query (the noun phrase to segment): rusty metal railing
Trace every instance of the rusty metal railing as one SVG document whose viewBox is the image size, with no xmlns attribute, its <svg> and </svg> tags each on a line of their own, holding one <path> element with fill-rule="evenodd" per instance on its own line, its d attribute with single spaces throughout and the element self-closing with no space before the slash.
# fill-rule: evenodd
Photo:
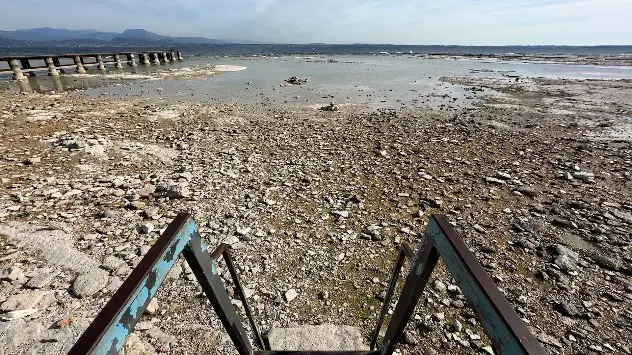
<svg viewBox="0 0 632 355">
<path fill-rule="evenodd" d="M 460 237 L 443 215 L 432 215 L 416 254 L 412 253 L 406 244 L 402 244 L 393 272 L 386 297 L 371 340 L 371 350 L 375 349 L 378 337 L 405 258 L 411 261 L 411 267 L 382 344 L 379 349 L 381 354 L 392 354 L 403 333 L 405 328 L 440 257 L 443 261 L 482 323 L 484 329 L 492 342 L 492 346 L 496 354 L 546 354 L 543 348 L 516 313 L 505 297 L 501 293 Z"/>
<path fill-rule="evenodd" d="M 70 350 L 69 354 L 119 354 L 126 340 L 177 259 L 182 254 L 192 270 L 240 355 L 336 354 L 341 355 L 391 355 L 402 336 L 404 330 L 440 257 L 444 262 L 476 313 L 492 342 L 492 346 L 496 354 L 547 354 L 506 300 L 444 216 L 433 215 L 415 254 L 405 243 L 401 245 L 378 321 L 372 335 L 370 351 L 274 351 L 267 348 L 251 312 L 230 254 L 230 247 L 223 243 L 210 256 L 200 237 L 195 223 L 189 214 L 181 213 L 174 220 Z M 220 256 L 224 258 L 260 350 L 254 350 L 217 271 L 217 261 Z M 410 260 L 411 269 L 407 277 L 395 310 L 380 347 L 376 349 L 377 339 L 395 290 L 399 275 L 405 260 Z"/>
<path fill-rule="evenodd" d="M 68 354 L 119 354 L 128 336 L 133 330 L 144 311 L 178 258 L 182 253 L 188 263 L 240 354 L 250 354 L 253 350 L 251 344 L 230 300 L 217 270 L 217 260 L 223 256 L 235 285 L 259 347 L 265 350 L 265 345 L 245 297 L 244 292 L 233 264 L 228 245 L 222 243 L 210 256 L 200 237 L 195 223 L 189 213 L 181 213 L 171 223 L 165 231 L 73 346 Z"/>
</svg>

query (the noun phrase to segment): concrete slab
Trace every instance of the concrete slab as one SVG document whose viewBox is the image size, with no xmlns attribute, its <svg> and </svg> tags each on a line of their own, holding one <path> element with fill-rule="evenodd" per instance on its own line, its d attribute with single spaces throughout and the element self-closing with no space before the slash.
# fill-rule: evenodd
<svg viewBox="0 0 632 355">
<path fill-rule="evenodd" d="M 288 351 L 353 351 L 355 350 L 360 351 L 369 350 L 368 344 L 366 345 L 359 329 L 351 326 L 325 324 L 321 325 L 310 325 L 292 328 L 276 328 L 269 331 L 268 336 L 271 349 L 279 351 L 283 350 Z"/>
</svg>

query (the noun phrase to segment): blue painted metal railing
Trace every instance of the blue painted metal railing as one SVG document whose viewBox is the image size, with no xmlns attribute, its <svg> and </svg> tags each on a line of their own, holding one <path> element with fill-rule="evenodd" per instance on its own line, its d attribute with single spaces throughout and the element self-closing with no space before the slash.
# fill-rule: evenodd
<svg viewBox="0 0 632 355">
<path fill-rule="evenodd" d="M 547 354 L 527 328 L 443 215 L 433 215 L 415 255 L 406 244 L 402 244 L 390 282 L 386 298 L 371 340 L 371 350 L 362 352 L 342 352 L 338 351 L 322 352 L 275 351 L 267 349 L 247 302 L 227 245 L 223 244 L 210 255 L 200 237 L 195 223 L 189 214 L 183 213 L 178 215 L 74 345 L 68 354 L 119 354 L 126 340 L 177 259 L 182 254 L 190 266 L 235 346 L 238 353 L 242 355 L 321 354 L 355 355 L 366 354 L 391 355 L 402 336 L 404 330 L 440 257 L 442 258 L 482 323 L 497 354 Z M 254 350 L 218 274 L 216 260 L 223 256 L 243 305 L 260 350 Z M 376 350 L 376 342 L 405 259 L 410 260 L 411 266 L 394 313 L 380 348 Z"/>
</svg>

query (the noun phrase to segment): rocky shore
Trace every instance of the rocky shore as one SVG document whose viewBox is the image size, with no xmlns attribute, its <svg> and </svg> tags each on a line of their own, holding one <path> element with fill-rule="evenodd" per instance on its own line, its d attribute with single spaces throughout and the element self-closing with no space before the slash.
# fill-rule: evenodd
<svg viewBox="0 0 632 355">
<path fill-rule="evenodd" d="M 205 104 L 138 99 L 118 100 L 50 94 L 0 92 L 0 353 L 62 353 L 68 350 L 179 210 L 193 213 L 206 243 L 212 248 L 222 242 L 231 244 L 248 300 L 265 332 L 272 328 L 331 323 L 358 326 L 367 339 L 376 321 L 399 242 L 416 246 L 431 213 L 445 214 L 515 309 L 550 353 L 632 353 L 632 183 L 632 81 L 605 81 L 474 79 L 466 77 L 443 80 L 494 93 L 473 108 L 450 107 L 440 110 L 409 108 L 368 112 L 363 106 L 346 105 L 336 111 L 296 105 Z M 126 345 L 127 353 L 234 354 L 233 347 L 185 263 L 178 262 Z M 399 350 L 399 354 L 490 353 L 490 343 L 462 294 L 442 265 L 430 281 Z M 235 293 L 227 277 L 228 292 Z"/>
</svg>

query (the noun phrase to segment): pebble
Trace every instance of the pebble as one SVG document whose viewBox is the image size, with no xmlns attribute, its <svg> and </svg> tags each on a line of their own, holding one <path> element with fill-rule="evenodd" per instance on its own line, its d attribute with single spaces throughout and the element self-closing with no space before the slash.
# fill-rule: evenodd
<svg viewBox="0 0 632 355">
<path fill-rule="evenodd" d="M 284 296 L 286 301 L 289 302 L 293 301 L 298 295 L 297 291 L 294 289 L 289 289 L 289 290 L 285 292 Z"/>
<path fill-rule="evenodd" d="M 94 270 L 89 272 L 81 274 L 77 277 L 73 283 L 72 288 L 75 295 L 81 298 L 86 298 L 91 296 L 97 292 L 101 290 L 107 285 L 108 281 L 108 277 L 107 273 L 102 270 Z"/>
</svg>

